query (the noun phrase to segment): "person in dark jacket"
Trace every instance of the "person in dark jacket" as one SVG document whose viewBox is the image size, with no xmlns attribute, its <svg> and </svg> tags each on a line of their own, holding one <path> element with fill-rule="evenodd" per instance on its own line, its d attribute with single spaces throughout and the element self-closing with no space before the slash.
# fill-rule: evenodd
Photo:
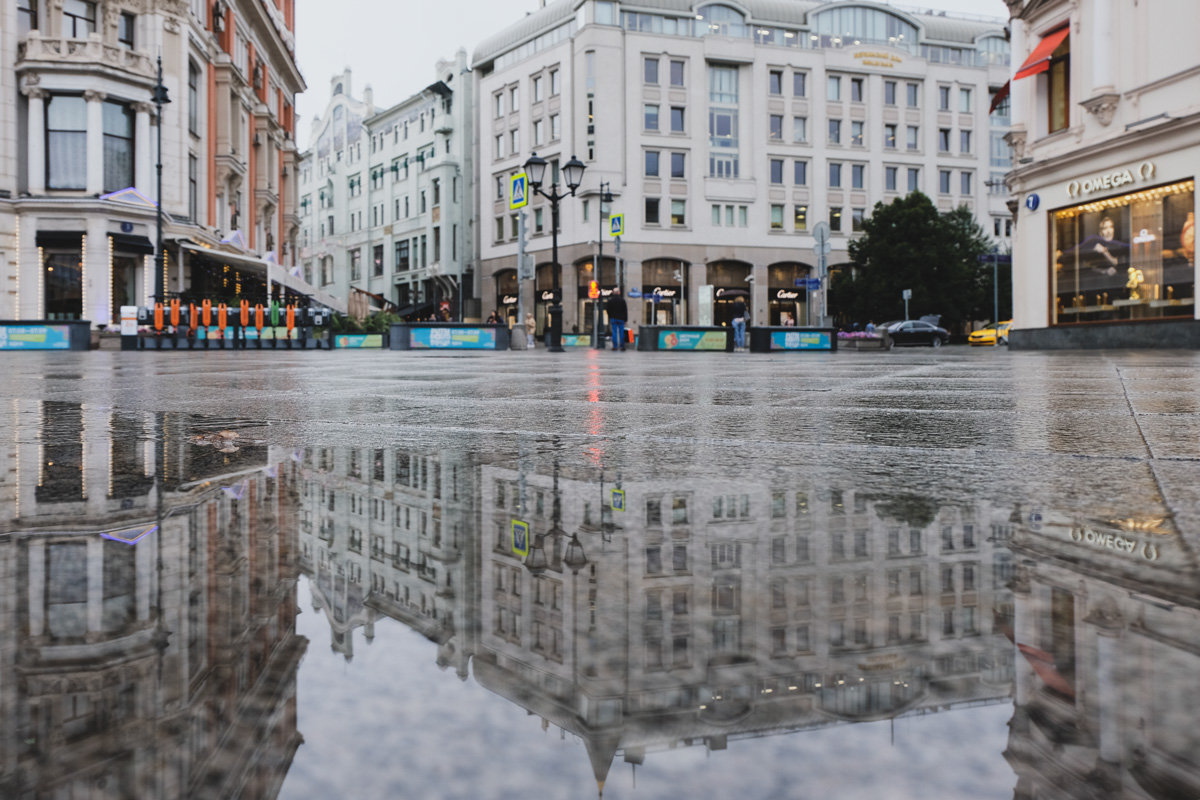
<svg viewBox="0 0 1200 800">
<path fill-rule="evenodd" d="M 626 350 L 625 325 L 628 319 L 628 311 L 626 302 L 620 293 L 620 288 L 614 288 L 605 305 L 605 309 L 610 323 L 613 346 L 613 350 Z"/>
<path fill-rule="evenodd" d="M 745 349 L 745 337 L 747 308 L 745 302 L 738 296 L 732 305 L 731 314 L 731 322 L 734 334 L 734 339 L 735 351 L 741 351 Z"/>
</svg>

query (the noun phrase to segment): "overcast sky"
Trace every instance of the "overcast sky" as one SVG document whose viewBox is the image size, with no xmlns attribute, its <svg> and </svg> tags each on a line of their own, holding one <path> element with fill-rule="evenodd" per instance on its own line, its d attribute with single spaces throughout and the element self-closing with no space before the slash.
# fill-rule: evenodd
<svg viewBox="0 0 1200 800">
<path fill-rule="evenodd" d="M 434 0 L 425 3 L 412 0 L 297 0 L 296 36 L 299 65 L 309 89 L 297 98 L 297 109 L 301 117 L 296 139 L 302 149 L 307 147 L 309 126 L 314 116 L 322 113 L 329 99 L 329 79 L 348 65 L 353 71 L 354 95 L 359 95 L 366 84 L 372 85 L 376 107 L 382 109 L 397 103 L 435 81 L 434 61 L 450 57 L 462 46 L 470 56 L 479 42 L 539 7 L 539 0 Z M 969 14 L 1007 18 L 1004 0 L 926 0 L 918 3 L 893 3 L 900 8 L 945 10 Z"/>
</svg>

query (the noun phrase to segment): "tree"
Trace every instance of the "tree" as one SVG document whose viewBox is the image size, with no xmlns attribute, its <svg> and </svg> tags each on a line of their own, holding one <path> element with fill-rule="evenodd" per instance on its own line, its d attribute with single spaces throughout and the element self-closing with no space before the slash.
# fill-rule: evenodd
<svg viewBox="0 0 1200 800">
<path fill-rule="evenodd" d="M 850 267 L 832 274 L 829 299 L 838 321 L 882 321 L 903 317 L 905 307 L 901 292 L 906 289 L 913 291 L 908 313 L 913 319 L 928 314 L 940 314 L 942 327 L 957 328 L 975 316 L 982 304 L 983 276 L 978 256 L 991 250 L 990 240 L 965 206 L 941 215 L 927 196 L 916 191 L 885 205 L 879 202 L 863 225 L 863 236 L 849 242 Z M 986 305 L 990 309 L 990 294 Z"/>
</svg>

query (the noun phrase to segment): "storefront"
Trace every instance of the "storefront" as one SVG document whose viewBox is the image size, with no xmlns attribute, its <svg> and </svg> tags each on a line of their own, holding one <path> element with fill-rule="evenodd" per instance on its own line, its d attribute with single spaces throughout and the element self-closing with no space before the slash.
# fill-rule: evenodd
<svg viewBox="0 0 1200 800">
<path fill-rule="evenodd" d="M 749 279 L 751 275 L 751 264 L 735 261 L 709 263 L 707 269 L 708 281 L 714 288 L 713 317 L 712 324 L 717 325 L 727 325 L 731 323 L 735 303 L 740 300 L 748 310 L 752 310 L 751 283 Z"/>
<path fill-rule="evenodd" d="M 661 326 L 686 325 L 687 318 L 684 292 L 681 280 L 688 268 L 686 262 L 676 259 L 654 259 L 643 262 L 642 269 L 642 277 L 643 283 L 641 289 L 643 309 L 639 319 L 643 324 Z"/>
<path fill-rule="evenodd" d="M 776 326 L 805 325 L 809 324 L 808 291 L 804 284 L 814 271 L 807 264 L 795 263 L 782 263 L 771 265 L 768 270 L 768 326 Z"/>
<path fill-rule="evenodd" d="M 516 269 L 501 270 L 495 275 L 496 293 L 495 303 L 493 309 L 484 309 L 485 318 L 494 310 L 501 321 L 505 321 L 509 327 L 519 323 L 519 287 Z"/>
</svg>

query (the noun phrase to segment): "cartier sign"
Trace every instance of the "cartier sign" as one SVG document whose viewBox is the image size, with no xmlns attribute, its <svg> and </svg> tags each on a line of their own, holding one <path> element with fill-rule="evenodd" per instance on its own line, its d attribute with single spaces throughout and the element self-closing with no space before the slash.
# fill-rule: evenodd
<svg viewBox="0 0 1200 800">
<path fill-rule="evenodd" d="M 784 289 L 778 289 L 775 297 L 779 300 L 795 300 L 799 298 L 799 293 L 795 291 Z"/>
<path fill-rule="evenodd" d="M 1133 170 L 1126 168 L 1098 174 L 1085 178 L 1070 181 L 1067 185 L 1067 193 L 1070 198 L 1078 197 L 1100 191 L 1115 189 L 1127 184 L 1131 184 L 1137 181 L 1149 181 L 1155 177 L 1156 169 L 1155 164 L 1150 161 L 1144 161 Z"/>
</svg>

